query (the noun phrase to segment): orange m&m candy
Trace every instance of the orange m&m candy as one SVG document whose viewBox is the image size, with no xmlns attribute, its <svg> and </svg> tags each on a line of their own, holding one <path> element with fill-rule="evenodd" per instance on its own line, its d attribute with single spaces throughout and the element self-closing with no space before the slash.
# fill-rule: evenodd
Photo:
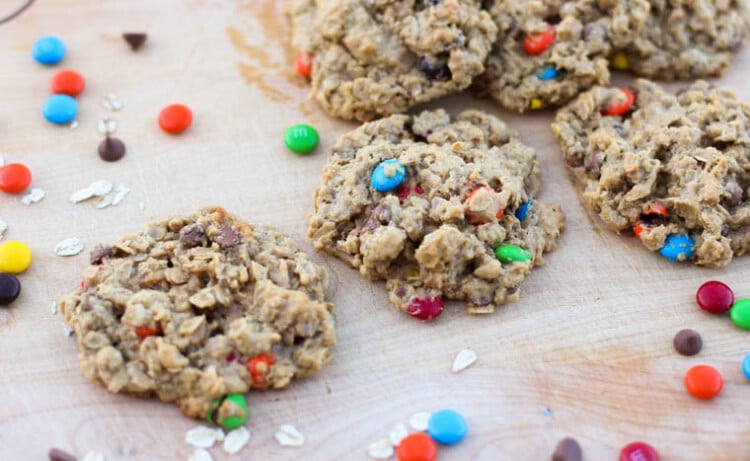
<svg viewBox="0 0 750 461">
<path fill-rule="evenodd" d="M 4 166 L 0 167 L 0 190 L 7 193 L 17 193 L 23 191 L 31 183 L 31 172 L 25 165 L 18 163 L 11 163 Z"/>
<path fill-rule="evenodd" d="M 429 435 L 421 432 L 410 434 L 402 439 L 397 448 L 396 453 L 399 461 L 434 461 L 437 456 L 437 445 Z"/>
<path fill-rule="evenodd" d="M 709 400 L 714 398 L 721 392 L 723 385 L 723 379 L 719 372 L 713 367 L 706 365 L 697 365 L 688 370 L 685 376 L 685 385 L 689 393 L 695 397 L 705 400 Z"/>
<path fill-rule="evenodd" d="M 173 134 L 178 134 L 186 130 L 192 124 L 192 112 L 187 106 L 180 104 L 173 104 L 166 107 L 159 113 L 158 120 L 159 125 L 163 131 Z"/>
<path fill-rule="evenodd" d="M 85 86 L 85 79 L 81 74 L 73 70 L 68 69 L 57 72 L 52 78 L 50 82 L 51 91 L 56 94 L 65 94 L 74 97 L 81 93 Z"/>
<path fill-rule="evenodd" d="M 617 98 L 606 106 L 602 111 L 602 115 L 613 116 L 622 116 L 627 114 L 633 106 L 635 101 L 635 96 L 632 91 L 626 88 L 621 88 L 620 90 L 622 94 L 620 98 Z"/>
<path fill-rule="evenodd" d="M 313 64 L 313 57 L 304 52 L 301 51 L 297 53 L 295 62 L 297 71 L 299 75 L 303 77 L 308 79 L 311 77 Z"/>
</svg>

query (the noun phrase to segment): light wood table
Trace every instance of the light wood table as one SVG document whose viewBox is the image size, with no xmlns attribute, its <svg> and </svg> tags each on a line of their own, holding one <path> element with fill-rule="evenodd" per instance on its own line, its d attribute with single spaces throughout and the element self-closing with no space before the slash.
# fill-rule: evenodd
<svg viewBox="0 0 750 461">
<path fill-rule="evenodd" d="M 313 251 L 305 233 L 312 193 L 333 142 L 356 124 L 329 119 L 307 96 L 306 84 L 295 75 L 289 30 L 279 0 L 137 0 L 121 1 L 39 0 L 23 14 L 0 28 L 0 151 L 8 162 L 21 161 L 34 170 L 33 186 L 45 189 L 47 197 L 32 206 L 21 205 L 18 196 L 0 195 L 0 217 L 10 225 L 5 238 L 28 242 L 36 257 L 30 269 L 20 276 L 24 292 L 11 308 L 0 309 L 0 460 L 42 460 L 51 446 L 82 455 L 91 450 L 103 451 L 107 460 L 186 460 L 193 450 L 184 442 L 184 432 L 198 423 L 182 416 L 174 405 L 113 394 L 82 378 L 74 338 L 65 335 L 61 316 L 50 308 L 63 293 L 76 288 L 91 248 L 141 228 L 148 221 L 215 203 L 253 222 L 270 224 L 289 234 L 304 250 Z M 241 454 L 230 458 L 214 447 L 213 459 L 294 460 L 366 460 L 365 447 L 417 412 L 449 407 L 462 412 L 470 427 L 467 439 L 457 446 L 440 449 L 440 460 L 532 461 L 549 459 L 557 440 L 568 435 L 579 439 L 588 461 L 615 460 L 620 447 L 633 440 L 645 440 L 657 447 L 664 461 L 750 460 L 750 383 L 742 375 L 739 362 L 750 349 L 750 333 L 736 328 L 729 319 L 701 313 L 694 301 L 695 290 L 706 279 L 720 279 L 734 287 L 738 296 L 750 296 L 750 258 L 739 258 L 726 269 L 712 270 L 672 263 L 642 249 L 633 237 L 611 234 L 582 207 L 549 128 L 551 111 L 518 116 L 498 109 L 491 103 L 460 94 L 429 105 L 456 111 L 470 106 L 487 110 L 508 120 L 538 152 L 543 168 L 542 201 L 560 201 L 569 218 L 558 247 L 522 286 L 521 300 L 485 317 L 466 316 L 461 305 L 451 304 L 439 321 L 420 324 L 391 308 L 382 284 L 369 284 L 341 261 L 318 254 L 313 257 L 332 273 L 340 343 L 329 366 L 312 379 L 296 382 L 286 391 L 249 394 L 251 442 Z M 76 129 L 49 125 L 39 114 L 52 74 L 63 68 L 75 68 L 87 78 Z M 684 371 L 698 363 L 711 364 L 723 373 L 726 388 L 714 402 L 697 401 L 684 391 Z M 74 205 L 67 200 L 71 193 L 100 178 L 127 185 L 133 190 L 119 206 L 99 210 L 92 201 Z M 97 158 L 97 121 L 106 114 L 117 119 L 128 153 L 120 162 L 109 164 Z M 294 122 L 309 122 L 320 130 L 322 140 L 316 154 L 295 156 L 282 146 L 283 130 Z M 159 109 L 173 102 L 183 102 L 194 110 L 194 125 L 180 137 L 163 134 L 155 123 Z M 43 34 L 58 34 L 67 42 L 68 54 L 57 67 L 42 67 L 29 56 L 32 42 Z M 750 49 L 745 48 L 721 83 L 750 101 Z M 677 355 L 672 347 L 672 335 L 686 326 L 701 331 L 706 346 L 693 359 Z M 281 424 L 292 423 L 306 435 L 303 448 L 281 448 L 272 436 Z M 52 253 L 57 242 L 78 236 L 87 247 L 80 256 L 65 259 Z M 465 347 L 478 352 L 478 363 L 458 375 L 450 372 L 454 356 Z M 150 35 L 144 48 L 133 54 L 119 35 L 125 31 L 145 31 Z M 125 104 L 120 112 L 106 112 L 100 100 L 112 92 Z M 20 0 L 0 0 L 0 15 L 20 5 Z"/>
</svg>

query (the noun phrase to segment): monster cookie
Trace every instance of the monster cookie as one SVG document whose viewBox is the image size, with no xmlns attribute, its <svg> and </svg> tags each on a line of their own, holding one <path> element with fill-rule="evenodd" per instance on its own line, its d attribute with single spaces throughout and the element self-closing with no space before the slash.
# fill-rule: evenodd
<svg viewBox="0 0 750 461">
<path fill-rule="evenodd" d="M 331 115 L 347 119 L 370 120 L 377 116 L 403 112 L 410 107 L 468 87 L 473 78 L 484 71 L 484 61 L 495 39 L 496 27 L 488 13 L 482 10 L 478 0 L 289 0 L 287 11 L 294 29 L 293 41 L 296 49 L 306 57 L 303 61 L 312 60 L 311 96 Z M 304 66 L 304 74 L 309 73 L 309 66 Z"/>
<path fill-rule="evenodd" d="M 564 216 L 559 207 L 533 200 L 540 187 L 540 173 L 534 150 L 518 141 L 518 135 L 497 118 L 477 111 L 462 112 L 453 121 L 444 110 L 426 111 L 417 116 L 396 115 L 366 124 L 343 136 L 337 143 L 322 176 L 322 184 L 314 193 L 314 208 L 308 233 L 316 248 L 338 256 L 371 280 L 385 280 L 391 303 L 419 319 L 434 318 L 443 311 L 443 298 L 467 301 L 469 313 L 489 313 L 505 301 L 519 299 L 519 285 L 532 268 L 543 263 L 542 253 L 556 248 L 555 241 L 563 227 Z"/>
<path fill-rule="evenodd" d="M 531 0 L 493 0 L 489 10 L 498 27 L 498 38 L 487 60 L 485 73 L 477 79 L 475 86 L 479 92 L 491 96 L 503 106 L 520 112 L 563 104 L 582 91 L 598 84 L 609 83 L 609 74 L 607 57 L 610 47 L 607 37 L 607 19 L 595 0 L 580 0 L 576 1 L 550 0 L 545 1 Z"/>
<path fill-rule="evenodd" d="M 610 41 L 615 50 L 612 61 L 615 67 L 643 76 L 666 80 L 713 76 L 720 76 L 728 67 L 732 56 L 740 47 L 747 33 L 750 19 L 750 7 L 747 0 L 724 0 L 720 1 L 704 0 L 624 0 L 610 3 L 608 8 Z"/>
<path fill-rule="evenodd" d="M 123 237 L 115 244 L 97 247 L 91 254 L 91 266 L 85 270 L 81 288 L 63 297 L 60 303 L 65 320 L 77 334 L 81 367 L 85 376 L 104 385 L 110 392 L 124 392 L 144 397 L 155 394 L 163 401 L 177 402 L 182 412 L 191 417 L 221 419 L 223 410 L 224 425 L 227 429 L 241 408 L 242 394 L 252 388 L 285 388 L 292 379 L 314 375 L 329 359 L 336 340 L 332 305 L 323 300 L 327 285 L 327 272 L 315 264 L 286 237 L 271 228 L 246 224 L 220 208 L 210 208 L 185 216 L 175 216 L 148 225 L 140 233 Z"/>
<path fill-rule="evenodd" d="M 637 80 L 630 89 L 597 87 L 581 95 L 558 113 L 552 127 L 561 144 L 564 157 L 582 188 L 585 201 L 600 217 L 606 226 L 618 232 L 631 228 L 647 248 L 673 260 L 691 260 L 697 264 L 713 267 L 726 266 L 734 256 L 744 254 L 750 246 L 750 207 L 748 202 L 750 181 L 750 106 L 738 100 L 732 92 L 713 87 L 702 80 L 674 95 L 666 93 L 656 84 L 646 80 Z"/>
</svg>

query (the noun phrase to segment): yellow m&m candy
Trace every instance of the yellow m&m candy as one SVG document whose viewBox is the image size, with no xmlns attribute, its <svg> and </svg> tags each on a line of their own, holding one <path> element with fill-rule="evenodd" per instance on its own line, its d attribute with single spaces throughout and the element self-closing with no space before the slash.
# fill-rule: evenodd
<svg viewBox="0 0 750 461">
<path fill-rule="evenodd" d="M 18 241 L 8 241 L 0 244 L 0 272 L 15 274 L 21 273 L 27 269 L 32 260 L 32 253 L 28 246 L 22 242 Z"/>
</svg>

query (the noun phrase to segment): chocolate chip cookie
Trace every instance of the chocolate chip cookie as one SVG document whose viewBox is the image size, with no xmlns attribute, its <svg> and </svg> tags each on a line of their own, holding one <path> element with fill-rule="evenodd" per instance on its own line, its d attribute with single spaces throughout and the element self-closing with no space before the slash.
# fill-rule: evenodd
<svg viewBox="0 0 750 461">
<path fill-rule="evenodd" d="M 82 371 L 85 376 L 103 385 L 111 392 L 125 392 L 143 397 L 155 394 L 163 401 L 178 403 L 183 414 L 198 418 L 206 417 L 214 400 L 230 394 L 247 392 L 251 388 L 284 388 L 294 379 L 313 375 L 327 363 L 336 340 L 332 305 L 324 301 L 328 274 L 294 245 L 291 239 L 268 227 L 246 224 L 220 208 L 207 208 L 188 216 L 176 216 L 149 224 L 139 234 L 127 235 L 112 245 L 100 246 L 91 253 L 91 266 L 85 269 L 81 288 L 63 297 L 60 304 L 65 320 L 76 332 Z"/>
<path fill-rule="evenodd" d="M 608 19 L 596 0 L 565 1 L 561 0 L 493 0 L 489 6 L 489 11 L 498 27 L 498 38 L 487 60 L 485 73 L 477 79 L 475 87 L 479 92 L 491 96 L 504 107 L 521 112 L 564 104 L 584 89 L 610 82 L 607 57 L 610 49 L 607 33 Z"/>
<path fill-rule="evenodd" d="M 473 78 L 484 71 L 484 62 L 496 36 L 496 27 L 488 13 L 482 10 L 480 0 L 291 0 L 286 7 L 294 29 L 293 41 L 295 48 L 312 59 L 311 96 L 331 115 L 346 119 L 369 120 L 378 116 L 404 112 L 410 107 L 468 87 Z"/>
<path fill-rule="evenodd" d="M 703 0 L 626 0 L 611 3 L 607 10 L 610 17 L 608 31 L 612 45 L 615 50 L 612 61 L 614 66 L 642 76 L 664 80 L 685 79 L 722 75 L 729 65 L 733 55 L 741 46 L 750 25 L 750 6 L 748 0 L 725 0 L 721 1 Z"/>
<path fill-rule="evenodd" d="M 416 116 L 396 115 L 365 124 L 339 139 L 322 174 L 322 184 L 314 193 L 314 208 L 308 232 L 316 249 L 328 252 L 347 262 L 370 280 L 384 280 L 391 302 L 399 309 L 421 319 L 434 318 L 443 311 L 443 298 L 467 301 L 469 314 L 490 313 L 501 303 L 518 299 L 520 284 L 533 267 L 543 264 L 542 254 L 555 248 L 557 238 L 564 225 L 564 215 L 558 205 L 539 202 L 533 199 L 540 187 L 540 171 L 534 150 L 520 142 L 517 134 L 497 118 L 478 111 L 465 111 L 453 119 L 443 110 L 433 110 Z"/>
<path fill-rule="evenodd" d="M 750 105 L 738 100 L 733 93 L 699 81 L 673 96 L 654 83 L 640 78 L 628 89 L 597 87 L 583 94 L 557 113 L 552 129 L 561 144 L 564 157 L 582 189 L 584 199 L 607 227 L 618 232 L 631 229 L 648 249 L 674 260 L 690 260 L 697 264 L 712 267 L 726 266 L 734 256 L 745 254 L 750 246 L 750 121 Z"/>
</svg>

